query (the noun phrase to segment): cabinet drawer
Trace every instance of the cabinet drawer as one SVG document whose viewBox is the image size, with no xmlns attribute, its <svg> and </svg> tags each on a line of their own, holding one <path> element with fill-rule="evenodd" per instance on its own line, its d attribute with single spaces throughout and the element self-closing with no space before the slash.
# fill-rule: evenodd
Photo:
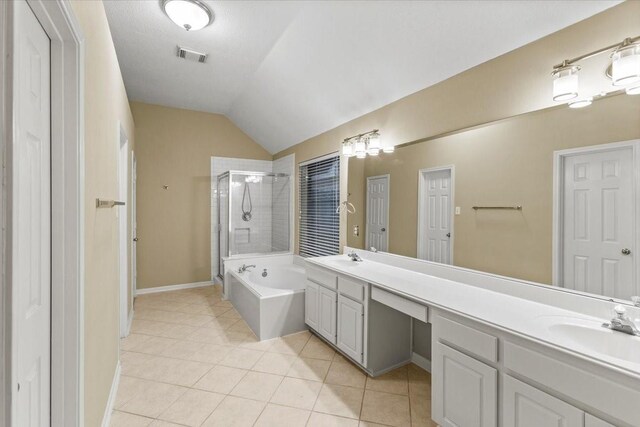
<svg viewBox="0 0 640 427">
<path fill-rule="evenodd" d="M 342 277 L 338 277 L 338 289 L 340 293 L 344 295 L 360 301 L 364 300 L 365 288 L 365 283 L 348 279 Z"/>
<path fill-rule="evenodd" d="M 437 335 L 440 340 L 444 341 L 466 350 L 490 362 L 498 362 L 498 338 L 451 320 L 438 316 L 436 321 L 437 329 Z"/>
<path fill-rule="evenodd" d="M 428 322 L 428 307 L 423 305 L 373 286 L 372 285 L 371 298 L 399 311 L 424 322 Z"/>
<path fill-rule="evenodd" d="M 335 290 L 337 287 L 337 275 L 331 271 L 320 268 L 314 267 L 307 264 L 306 269 L 307 278 L 317 283 Z"/>
</svg>

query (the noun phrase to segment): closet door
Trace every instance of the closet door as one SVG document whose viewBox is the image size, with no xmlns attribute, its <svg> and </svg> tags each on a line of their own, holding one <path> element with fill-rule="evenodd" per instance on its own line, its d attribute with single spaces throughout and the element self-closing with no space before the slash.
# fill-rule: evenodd
<svg viewBox="0 0 640 427">
<path fill-rule="evenodd" d="M 336 311 L 337 301 L 337 293 L 334 291 L 319 285 L 319 307 L 318 332 L 328 341 L 335 345 L 336 343 L 336 327 L 337 315 Z"/>
<path fill-rule="evenodd" d="M 364 325 L 363 318 L 364 309 L 363 304 L 352 300 L 341 295 L 338 295 L 338 325 L 337 344 L 338 348 L 358 363 L 362 363 L 363 353 L 363 331 Z"/>
</svg>

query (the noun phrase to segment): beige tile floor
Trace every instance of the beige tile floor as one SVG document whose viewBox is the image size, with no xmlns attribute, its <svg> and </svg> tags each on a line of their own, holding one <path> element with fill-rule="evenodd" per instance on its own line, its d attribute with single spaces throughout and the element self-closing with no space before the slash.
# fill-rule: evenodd
<svg viewBox="0 0 640 427">
<path fill-rule="evenodd" d="M 260 343 L 229 302 L 221 300 L 219 287 L 210 287 L 138 296 L 135 302 L 135 315 L 130 336 L 121 341 L 122 374 L 111 422 L 112 427 L 161 426 L 312 426 L 316 427 L 385 426 L 436 426 L 430 421 L 431 391 L 429 374 L 415 365 L 406 366 L 374 379 L 368 376 L 308 331 Z"/>
</svg>

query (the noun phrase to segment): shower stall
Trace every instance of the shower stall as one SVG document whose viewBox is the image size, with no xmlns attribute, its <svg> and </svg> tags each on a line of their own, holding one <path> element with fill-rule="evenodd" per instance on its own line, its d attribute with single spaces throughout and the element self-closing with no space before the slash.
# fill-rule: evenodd
<svg viewBox="0 0 640 427">
<path fill-rule="evenodd" d="M 240 171 L 231 170 L 217 176 L 218 240 L 218 276 L 223 277 L 223 259 L 238 256 L 290 253 L 291 189 L 290 175 L 283 173 Z"/>
</svg>

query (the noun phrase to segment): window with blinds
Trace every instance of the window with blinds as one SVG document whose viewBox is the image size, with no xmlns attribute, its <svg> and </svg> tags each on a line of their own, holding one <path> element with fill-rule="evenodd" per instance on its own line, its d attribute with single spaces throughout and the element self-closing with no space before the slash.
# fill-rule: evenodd
<svg viewBox="0 0 640 427">
<path fill-rule="evenodd" d="M 334 255 L 339 253 L 339 215 L 337 211 L 339 205 L 340 157 L 337 155 L 300 165 L 299 172 L 299 201 L 300 205 L 299 254 L 304 257 Z"/>
</svg>

